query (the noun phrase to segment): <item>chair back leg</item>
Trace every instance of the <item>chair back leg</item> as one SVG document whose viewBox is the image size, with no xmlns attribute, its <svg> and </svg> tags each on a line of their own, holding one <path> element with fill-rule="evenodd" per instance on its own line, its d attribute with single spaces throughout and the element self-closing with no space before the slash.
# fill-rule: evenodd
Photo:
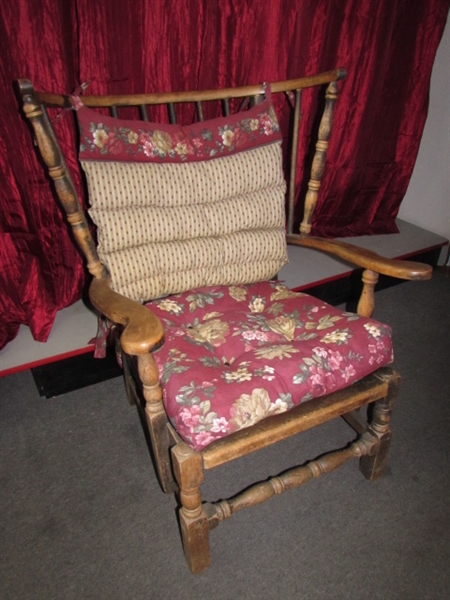
<svg viewBox="0 0 450 600">
<path fill-rule="evenodd" d="M 138 357 L 138 368 L 140 380 L 142 384 L 143 395 L 145 400 L 145 416 L 148 427 L 155 465 L 157 471 L 160 484 L 164 492 L 171 493 L 177 490 L 177 486 L 173 478 L 171 466 L 170 453 L 170 447 L 171 443 L 168 428 L 167 416 L 164 407 L 162 399 L 162 390 L 159 381 L 158 370 L 154 358 L 152 354 L 145 354 Z"/>
<path fill-rule="evenodd" d="M 360 462 L 360 470 L 366 478 L 372 481 L 382 476 L 386 468 L 392 435 L 392 431 L 390 425 L 392 406 L 398 392 L 400 378 L 396 373 L 396 377 L 390 379 L 387 396 L 375 402 L 368 408 L 372 411 L 371 420 L 367 430 L 377 441 L 374 452 L 361 457 Z"/>
</svg>

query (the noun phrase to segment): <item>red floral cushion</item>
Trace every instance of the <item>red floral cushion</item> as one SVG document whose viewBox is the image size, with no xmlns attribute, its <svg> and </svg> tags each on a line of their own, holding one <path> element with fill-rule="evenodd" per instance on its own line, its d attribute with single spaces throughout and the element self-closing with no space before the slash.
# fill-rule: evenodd
<svg viewBox="0 0 450 600">
<path fill-rule="evenodd" d="M 77 117 L 80 130 L 80 160 L 102 160 L 134 162 L 178 163 L 205 160 L 228 155 L 281 140 L 281 132 L 274 109 L 269 98 L 247 110 L 231 115 L 193 124 L 188 126 L 159 124 L 133 120 L 126 120 L 100 115 L 95 111 L 86 107 L 77 99 Z"/>
<path fill-rule="evenodd" d="M 172 423 L 182 438 L 195 449 L 200 450 L 212 442 L 230 433 L 252 425 L 267 416 L 283 412 L 298 404 L 343 388 L 393 360 L 390 327 L 373 320 L 341 311 L 306 294 L 293 292 L 278 282 L 272 281 L 242 286 L 206 287 L 152 302 L 148 305 L 161 319 L 166 329 L 165 343 L 155 354 L 163 387 L 165 408 Z"/>
</svg>

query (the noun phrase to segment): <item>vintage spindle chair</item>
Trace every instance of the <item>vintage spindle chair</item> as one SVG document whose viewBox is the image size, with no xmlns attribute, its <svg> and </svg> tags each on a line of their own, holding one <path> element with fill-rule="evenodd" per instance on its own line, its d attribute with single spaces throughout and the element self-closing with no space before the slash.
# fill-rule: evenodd
<svg viewBox="0 0 450 600">
<path fill-rule="evenodd" d="M 335 469 L 351 458 L 359 458 L 361 472 L 371 481 L 384 473 L 391 436 L 390 413 L 400 376 L 388 365 L 392 359 L 389 327 L 371 319 L 374 303 L 374 289 L 379 273 L 404 279 L 429 279 L 432 268 L 421 264 L 387 259 L 344 242 L 308 236 L 324 170 L 339 82 L 346 76 L 343 68 L 309 77 L 223 90 L 112 96 L 75 96 L 35 91 L 30 80 L 19 80 L 24 112 L 33 128 L 37 144 L 92 277 L 89 295 L 94 306 L 119 332 L 127 393 L 146 417 L 156 469 L 163 491 L 177 494 L 184 552 L 191 572 L 200 572 L 210 564 L 209 530 L 235 512 L 254 505 Z M 200 487 L 206 471 L 338 417 L 343 417 L 354 432 L 349 444 L 253 486 L 227 500 L 203 502 Z M 274 277 L 287 259 L 286 243 L 327 251 L 363 269 L 363 290 L 356 314 L 345 313 L 316 299 L 288 289 Z M 325 102 L 310 103 L 322 110 L 299 234 L 292 230 L 302 93 L 325 93 Z M 79 125 L 80 159 L 87 181 L 91 216 L 98 229 L 98 251 L 69 173 L 46 108 L 73 109 Z M 283 173 L 280 130 L 272 102 L 289 105 L 290 135 Z M 167 105 L 171 124 L 152 122 L 151 114 L 162 115 L 162 105 Z M 178 113 L 191 118 L 195 109 L 199 122 L 176 125 Z M 222 104 L 222 117 L 207 107 L 213 102 Z M 129 117 L 133 106 L 142 120 Z M 289 172 L 287 201 L 284 172 Z M 128 118 L 120 117 L 125 106 Z"/>
</svg>

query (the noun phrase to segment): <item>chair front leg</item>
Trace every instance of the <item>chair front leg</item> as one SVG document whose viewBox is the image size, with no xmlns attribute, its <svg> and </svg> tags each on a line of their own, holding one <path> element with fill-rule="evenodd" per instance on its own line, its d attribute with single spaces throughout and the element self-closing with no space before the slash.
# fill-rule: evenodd
<svg viewBox="0 0 450 600">
<path fill-rule="evenodd" d="M 185 556 L 189 567 L 192 573 L 198 573 L 209 567 L 211 562 L 209 544 L 209 525 L 207 516 L 203 506 L 200 486 L 204 478 L 204 474 L 201 454 L 196 452 L 183 442 L 178 444 L 172 448 L 173 466 L 175 477 L 179 486 L 179 495 L 181 506 L 179 512 L 179 518 Z"/>
<path fill-rule="evenodd" d="M 370 423 L 367 428 L 367 432 L 377 439 L 377 444 L 374 452 L 360 458 L 360 470 L 366 478 L 372 481 L 382 476 L 387 465 L 388 456 L 392 435 L 392 431 L 390 425 L 392 406 L 398 392 L 399 382 L 400 378 L 398 375 L 390 381 L 387 395 L 383 398 L 374 402 L 371 406 L 372 414 Z"/>
</svg>

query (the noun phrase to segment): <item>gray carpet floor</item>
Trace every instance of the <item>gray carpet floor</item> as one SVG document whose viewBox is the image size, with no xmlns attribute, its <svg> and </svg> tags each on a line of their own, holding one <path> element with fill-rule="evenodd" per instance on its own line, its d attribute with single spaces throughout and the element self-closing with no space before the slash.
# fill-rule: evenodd
<svg viewBox="0 0 450 600">
<path fill-rule="evenodd" d="M 191 575 L 185 564 L 176 522 L 174 498 L 160 493 L 136 411 L 126 403 L 121 379 L 114 379 L 49 400 L 39 398 L 30 371 L 0 379 L 1 538 L 1 600 L 166 600 L 302 599 L 339 600 L 446 600 L 450 586 L 449 465 L 450 279 L 438 272 L 431 282 L 408 282 L 377 293 L 376 317 L 394 325 L 395 364 L 402 375 L 402 387 L 393 415 L 394 435 L 387 476 L 371 484 L 361 476 L 356 462 L 248 511 L 242 511 L 211 532 L 213 566 L 201 575 Z M 339 421 L 255 455 L 208 472 L 203 496 L 211 500 L 230 495 L 256 478 L 265 478 L 350 439 L 346 423 Z"/>
</svg>

